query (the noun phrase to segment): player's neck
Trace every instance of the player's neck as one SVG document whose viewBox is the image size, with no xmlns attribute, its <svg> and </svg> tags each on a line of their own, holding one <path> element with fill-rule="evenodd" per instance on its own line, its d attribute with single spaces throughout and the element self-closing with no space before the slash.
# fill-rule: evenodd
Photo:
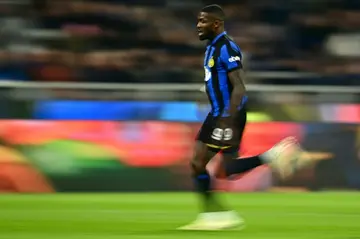
<svg viewBox="0 0 360 239">
<path fill-rule="evenodd" d="M 214 34 L 216 35 L 215 38 L 221 34 L 222 34 L 226 31 L 224 29 L 220 29 Z"/>
<path fill-rule="evenodd" d="M 211 39 L 209 39 L 209 41 L 210 43 L 214 41 L 214 39 L 217 39 L 219 35 L 223 34 L 225 31 L 224 29 L 217 31 Z"/>
</svg>

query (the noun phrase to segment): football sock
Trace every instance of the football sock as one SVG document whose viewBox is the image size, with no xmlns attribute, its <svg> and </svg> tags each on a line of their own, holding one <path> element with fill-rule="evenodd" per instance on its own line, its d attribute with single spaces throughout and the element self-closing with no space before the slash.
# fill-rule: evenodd
<svg viewBox="0 0 360 239">
<path fill-rule="evenodd" d="M 195 175 L 195 182 L 197 190 L 203 197 L 205 200 L 209 200 L 209 199 L 211 196 L 210 190 L 211 188 L 211 179 L 209 173 L 206 171 L 203 172 Z"/>
<path fill-rule="evenodd" d="M 258 156 L 254 156 L 252 157 L 235 159 L 231 160 L 227 160 L 225 163 L 225 167 L 226 175 L 229 176 L 233 175 L 234 174 L 238 174 L 246 172 L 259 166 L 263 164 L 263 163 L 262 159 Z"/>
<path fill-rule="evenodd" d="M 198 193 L 199 193 L 201 197 L 201 201 L 203 202 L 204 211 L 206 212 L 217 211 L 221 211 L 225 209 L 218 203 L 218 202 L 211 191 L 211 178 L 208 172 L 207 171 L 203 171 L 202 173 L 195 174 L 194 177 L 196 189 Z"/>
</svg>

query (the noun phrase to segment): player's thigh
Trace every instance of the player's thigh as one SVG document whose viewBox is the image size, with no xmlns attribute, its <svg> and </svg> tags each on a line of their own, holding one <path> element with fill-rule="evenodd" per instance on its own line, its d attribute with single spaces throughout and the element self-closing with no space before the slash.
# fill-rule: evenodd
<svg viewBox="0 0 360 239">
<path fill-rule="evenodd" d="M 205 143 L 201 141 L 196 141 L 195 145 L 194 154 L 193 158 L 191 163 L 194 168 L 200 170 L 204 170 L 209 161 L 218 153 L 211 150 L 210 150 L 206 143 Z"/>
<path fill-rule="evenodd" d="M 196 138 L 196 140 L 193 159 L 192 163 L 196 164 L 197 166 L 201 166 L 200 165 L 204 167 L 220 150 L 220 148 L 215 147 L 211 147 L 213 144 L 212 134 L 214 129 L 215 122 L 212 116 L 208 115 L 200 129 L 198 134 Z"/>
</svg>

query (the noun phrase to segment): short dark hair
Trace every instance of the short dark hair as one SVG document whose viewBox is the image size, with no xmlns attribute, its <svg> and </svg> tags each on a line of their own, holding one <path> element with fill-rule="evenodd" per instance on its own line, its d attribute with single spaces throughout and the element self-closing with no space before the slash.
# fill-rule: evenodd
<svg viewBox="0 0 360 239">
<path fill-rule="evenodd" d="M 225 19 L 225 14 L 221 6 L 220 6 L 216 4 L 210 4 L 212 5 L 208 5 L 202 8 L 201 12 L 204 12 L 212 14 L 218 19 L 222 21 L 226 20 Z"/>
</svg>

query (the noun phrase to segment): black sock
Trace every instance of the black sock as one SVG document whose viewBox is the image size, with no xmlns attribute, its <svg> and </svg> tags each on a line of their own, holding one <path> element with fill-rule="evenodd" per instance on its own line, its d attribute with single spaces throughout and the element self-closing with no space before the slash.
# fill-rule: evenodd
<svg viewBox="0 0 360 239">
<path fill-rule="evenodd" d="M 238 159 L 228 160 L 225 162 L 225 167 L 226 175 L 229 176 L 233 175 L 234 174 L 238 174 L 243 173 L 250 170 L 255 168 L 263 164 L 263 163 L 259 157 L 260 156 L 253 156 L 255 157 L 242 158 Z"/>
<path fill-rule="evenodd" d="M 195 184 L 197 192 L 201 195 L 202 200 L 203 204 L 203 209 L 205 212 L 216 211 L 222 211 L 226 209 L 217 201 L 212 192 L 211 183 L 211 178 L 208 172 L 204 170 L 204 172 L 194 175 Z"/>
<path fill-rule="evenodd" d="M 196 188 L 199 193 L 203 196 L 205 200 L 209 200 L 209 199 L 211 196 L 211 191 L 210 193 L 211 187 L 211 180 L 210 176 L 207 171 L 204 171 L 204 172 L 197 174 L 194 177 Z"/>
</svg>

